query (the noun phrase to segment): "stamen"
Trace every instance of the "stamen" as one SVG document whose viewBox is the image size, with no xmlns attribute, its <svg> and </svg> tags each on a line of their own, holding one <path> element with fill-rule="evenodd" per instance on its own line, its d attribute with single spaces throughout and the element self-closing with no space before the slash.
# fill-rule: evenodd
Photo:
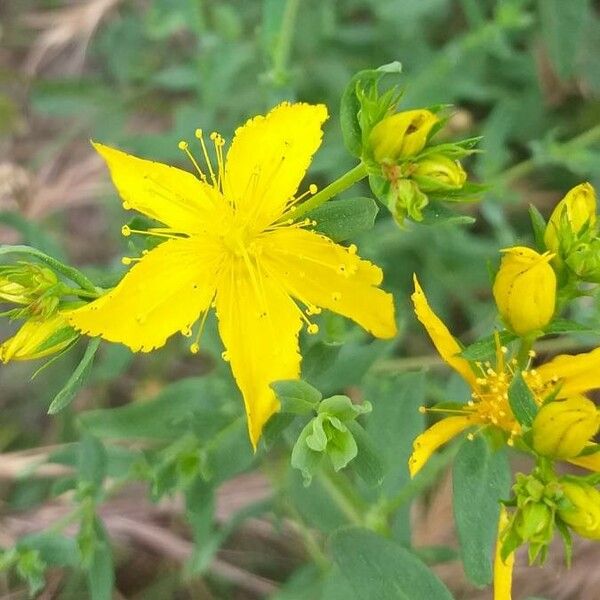
<svg viewBox="0 0 600 600">
<path fill-rule="evenodd" d="M 195 136 L 200 142 L 205 161 L 208 169 L 213 186 L 218 187 L 218 183 L 215 177 L 215 175 L 209 155 L 207 149 L 204 139 L 202 129 L 198 128 L 195 132 Z"/>
<path fill-rule="evenodd" d="M 206 181 L 206 176 L 202 171 L 199 165 L 190 151 L 187 141 L 181 140 L 178 145 L 179 149 L 183 151 L 188 157 L 192 163 L 194 167 L 198 173 L 202 181 Z"/>
<path fill-rule="evenodd" d="M 141 261 L 141 257 L 122 257 L 121 259 L 121 263 L 126 266 L 130 265 L 135 262 Z"/>
<path fill-rule="evenodd" d="M 198 354 L 200 350 L 200 339 L 203 333 L 209 310 L 205 310 L 202 316 L 198 330 L 195 337 L 194 342 L 190 346 L 190 352 L 193 354 Z"/>
<path fill-rule="evenodd" d="M 133 229 L 127 225 L 124 225 L 121 229 L 121 233 L 124 237 L 128 237 L 132 234 L 137 234 L 141 235 L 158 237 L 170 239 L 181 239 L 181 235 L 176 232 L 169 228 L 152 228 L 145 230 L 141 230 Z"/>
</svg>

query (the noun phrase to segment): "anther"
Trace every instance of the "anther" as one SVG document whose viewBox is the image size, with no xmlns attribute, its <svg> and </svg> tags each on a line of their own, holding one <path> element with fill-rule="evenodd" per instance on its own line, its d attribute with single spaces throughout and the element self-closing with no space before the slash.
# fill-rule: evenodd
<svg viewBox="0 0 600 600">
<path fill-rule="evenodd" d="M 348 250 L 349 254 L 354 255 L 357 253 L 357 247 L 355 244 L 351 244 L 348 248 Z"/>
<path fill-rule="evenodd" d="M 191 353 L 194 354 L 198 354 L 200 350 L 200 347 L 198 343 L 195 342 L 191 344 L 189 348 Z"/>
<path fill-rule="evenodd" d="M 472 433 L 468 433 L 467 436 L 466 436 L 469 441 L 473 441 L 475 438 L 474 434 Z"/>
<path fill-rule="evenodd" d="M 312 335 L 317 334 L 319 330 L 319 326 L 317 324 L 313 323 L 311 323 L 307 328 L 307 332 Z"/>
<path fill-rule="evenodd" d="M 227 351 L 223 351 L 221 354 L 222 361 L 229 362 L 230 359 L 229 354 Z"/>
<path fill-rule="evenodd" d="M 313 195 L 317 193 L 318 189 L 317 185 L 313 184 L 310 184 L 309 187 L 309 193 Z"/>
<path fill-rule="evenodd" d="M 188 142 L 181 140 L 178 144 L 178 148 L 183 151 L 187 150 L 189 146 Z"/>
<path fill-rule="evenodd" d="M 503 354 L 507 354 L 508 352 L 508 348 L 505 346 L 501 346 L 501 348 L 500 349 Z"/>
<path fill-rule="evenodd" d="M 121 229 L 121 233 L 124 237 L 128 237 L 130 236 L 132 232 L 131 228 L 127 225 L 123 225 Z"/>
<path fill-rule="evenodd" d="M 535 358 L 537 355 L 537 353 L 533 350 L 531 350 L 528 352 L 528 356 L 531 358 Z"/>
<path fill-rule="evenodd" d="M 425 406 L 419 406 L 418 411 L 422 414 L 426 414 L 427 410 Z"/>
</svg>

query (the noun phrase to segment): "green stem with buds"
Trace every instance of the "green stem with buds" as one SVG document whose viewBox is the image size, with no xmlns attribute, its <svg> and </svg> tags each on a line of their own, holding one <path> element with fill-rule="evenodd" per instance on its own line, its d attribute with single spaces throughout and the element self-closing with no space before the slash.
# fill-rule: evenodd
<svg viewBox="0 0 600 600">
<path fill-rule="evenodd" d="M 362 162 L 314 195 L 308 200 L 301 204 L 292 212 L 288 211 L 279 221 L 283 221 L 292 216 L 295 220 L 299 217 L 319 207 L 327 201 L 366 177 L 368 173 L 366 165 Z"/>
</svg>

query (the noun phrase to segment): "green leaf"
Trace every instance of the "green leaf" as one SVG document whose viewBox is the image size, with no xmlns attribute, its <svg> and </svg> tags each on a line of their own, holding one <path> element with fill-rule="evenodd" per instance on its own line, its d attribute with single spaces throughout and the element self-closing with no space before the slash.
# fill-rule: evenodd
<svg viewBox="0 0 600 600">
<path fill-rule="evenodd" d="M 322 397 L 321 392 L 303 380 L 284 380 L 270 384 L 281 404 L 281 412 L 286 413 L 305 415 L 311 413 L 315 410 Z"/>
<path fill-rule="evenodd" d="M 84 354 L 80 362 L 73 372 L 65 385 L 54 398 L 48 409 L 48 414 L 55 414 L 59 412 L 71 403 L 88 378 L 93 362 L 94 357 L 100 345 L 100 338 L 94 338 L 89 341 Z"/>
<path fill-rule="evenodd" d="M 302 377 L 308 381 L 312 381 L 320 376 L 326 371 L 333 366 L 339 354 L 342 344 L 336 342 L 334 343 L 318 340 L 303 354 L 302 365 Z"/>
<path fill-rule="evenodd" d="M 583 38 L 582 33 L 586 24 L 594 17 L 589 13 L 589 0 L 538 0 L 541 22 L 541 29 L 550 59 L 559 77 L 564 80 L 570 77 L 574 74 Z"/>
<path fill-rule="evenodd" d="M 203 415 L 205 420 L 196 419 L 211 431 L 231 418 L 220 413 L 215 407 L 216 393 L 216 381 L 214 386 L 207 378 L 186 378 L 166 387 L 152 400 L 132 403 L 118 408 L 88 411 L 80 415 L 79 420 L 86 430 L 100 437 L 110 439 L 151 438 L 156 439 L 170 439 L 176 437 L 182 432 L 189 430 L 190 424 L 189 418 L 193 415 Z"/>
<path fill-rule="evenodd" d="M 545 252 L 546 248 L 544 240 L 544 236 L 546 228 L 546 222 L 543 216 L 535 206 L 530 204 L 528 210 L 530 218 L 536 246 L 539 252 Z"/>
<path fill-rule="evenodd" d="M 76 567 L 79 563 L 79 555 L 77 545 L 73 538 L 49 531 L 27 535 L 21 538 L 18 542 L 19 549 L 25 549 L 38 551 L 43 562 L 49 566 L 69 566 Z"/>
<path fill-rule="evenodd" d="M 352 464 L 354 469 L 357 473 L 368 485 L 374 486 L 382 484 L 384 476 L 384 468 L 381 454 L 371 437 L 360 424 L 355 421 L 352 421 L 346 424 L 356 443 L 357 449 L 357 454 Z"/>
<path fill-rule="evenodd" d="M 371 412 L 372 407 L 368 401 L 362 404 L 354 404 L 351 399 L 346 396 L 340 395 L 336 395 L 323 400 L 318 407 L 318 413 L 334 416 L 344 422 L 356 419 L 356 417 L 362 414 L 367 414 Z"/>
<path fill-rule="evenodd" d="M 510 481 L 510 469 L 505 450 L 493 451 L 484 436 L 478 436 L 472 441 L 464 441 L 455 460 L 453 470 L 453 501 L 455 521 L 460 542 L 462 559 L 466 575 L 475 584 L 481 586 L 488 585 L 493 579 L 492 559 L 494 550 L 500 507 L 499 501 L 509 493 Z"/>
<path fill-rule="evenodd" d="M 347 149 L 355 156 L 360 157 L 363 150 L 362 145 L 363 133 L 359 119 L 359 113 L 361 109 L 361 103 L 357 95 L 357 91 L 359 87 L 363 88 L 369 84 L 376 84 L 386 74 L 397 75 L 401 73 L 402 69 L 401 63 L 396 61 L 374 69 L 364 70 L 359 72 L 354 75 L 346 87 L 342 95 L 340 109 L 340 122 L 344 143 Z"/>
<path fill-rule="evenodd" d="M 460 352 L 460 356 L 469 361 L 484 361 L 495 355 L 496 349 L 496 336 L 493 334 L 480 339 L 467 347 Z M 502 331 L 498 333 L 500 344 L 501 346 L 505 346 L 516 339 L 516 335 L 508 331 Z"/>
<path fill-rule="evenodd" d="M 79 445 L 79 449 L 77 469 L 80 482 L 90 486 L 93 489 L 97 489 L 101 486 L 106 474 L 107 460 L 106 450 L 100 440 L 94 436 L 89 434 L 84 434 Z"/>
<path fill-rule="evenodd" d="M 584 333 L 596 332 L 598 328 L 592 328 L 590 327 L 571 320 L 556 317 L 544 331 L 545 334 L 577 333 L 577 332 Z"/>
<path fill-rule="evenodd" d="M 91 562 L 88 569 L 88 588 L 91 600 L 112 600 L 113 596 L 112 592 L 114 583 L 114 568 L 111 549 L 109 543 L 106 532 L 100 520 L 96 519 L 94 525 L 96 536 Z"/>
<path fill-rule="evenodd" d="M 454 211 L 441 202 L 434 200 L 430 200 L 427 206 L 423 208 L 422 213 L 423 219 L 419 223 L 422 225 L 437 225 L 454 224 L 469 225 L 474 223 L 475 219 L 467 215 L 463 215 Z"/>
<path fill-rule="evenodd" d="M 340 531 L 333 535 L 331 542 L 331 548 L 334 559 L 344 577 L 352 587 L 357 600 L 443 600 L 452 600 L 452 595 L 437 577 L 417 558 L 407 550 L 394 542 L 383 538 L 370 531 L 358 528 L 348 528 Z"/>
<path fill-rule="evenodd" d="M 520 370 L 514 376 L 508 391 L 510 405 L 515 417 L 520 424 L 525 427 L 531 427 L 534 419 L 538 411 L 538 407 L 531 391 L 524 380 Z"/>
<path fill-rule="evenodd" d="M 358 197 L 354 198 L 329 201 L 307 214 L 308 217 L 316 221 L 315 230 L 338 242 L 348 240 L 357 234 L 372 228 L 378 211 L 377 203 L 371 198 L 365 197 Z"/>
</svg>

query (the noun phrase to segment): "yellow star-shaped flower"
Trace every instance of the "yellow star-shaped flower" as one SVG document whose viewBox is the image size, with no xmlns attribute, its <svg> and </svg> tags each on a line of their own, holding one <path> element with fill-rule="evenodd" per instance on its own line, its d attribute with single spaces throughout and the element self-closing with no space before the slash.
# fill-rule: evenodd
<svg viewBox="0 0 600 600">
<path fill-rule="evenodd" d="M 357 256 L 355 246 L 344 247 L 307 228 L 311 220 L 293 221 L 294 207 L 303 196 L 293 197 L 322 139 L 322 125 L 327 118 L 326 106 L 282 103 L 265 116 L 257 116 L 238 129 L 225 158 L 221 136 L 211 133 L 218 164 L 213 171 L 201 131 L 197 132 L 207 164 L 208 177 L 192 157 L 199 176 L 162 164 L 143 160 L 100 144 L 94 146 L 106 161 L 125 208 L 135 210 L 165 225 L 147 232 L 167 239 L 140 259 L 115 288 L 97 300 L 69 314 L 69 322 L 81 332 L 128 345 L 132 350 L 147 352 L 164 345 L 168 337 L 179 331 L 188 334 L 196 321 L 203 322 L 210 307 L 215 306 L 221 336 L 235 379 L 243 394 L 251 443 L 255 448 L 264 425 L 279 405 L 269 385 L 273 381 L 300 377 L 298 334 L 304 322 L 312 334 L 318 329 L 307 317 L 326 308 L 352 319 L 377 337 L 390 338 L 396 334 L 392 296 L 377 287 L 382 281 L 381 269 Z M 191 156 L 186 143 L 179 146 Z M 133 232 L 125 226 L 124 234 Z"/>
<path fill-rule="evenodd" d="M 508 390 L 518 367 L 515 361 L 505 362 L 502 350 L 498 348 L 496 365 L 469 362 L 460 356 L 461 346 L 431 308 L 415 275 L 414 280 L 415 290 L 412 297 L 416 315 L 427 331 L 442 359 L 468 383 L 471 389 L 471 399 L 464 407 L 448 410 L 449 416 L 435 423 L 416 438 L 409 464 L 410 476 L 415 476 L 423 467 L 435 451 L 444 444 L 469 428 L 494 427 L 504 432 L 510 446 L 514 438 L 521 435 L 521 428 L 512 411 L 508 397 Z M 556 395 L 556 399 L 567 399 L 600 388 L 600 347 L 590 352 L 577 355 L 561 355 L 542 365 L 521 372 L 537 403 L 541 405 L 545 397 L 559 385 Z M 600 452 L 569 458 L 569 462 L 594 471 L 600 471 Z"/>
</svg>

